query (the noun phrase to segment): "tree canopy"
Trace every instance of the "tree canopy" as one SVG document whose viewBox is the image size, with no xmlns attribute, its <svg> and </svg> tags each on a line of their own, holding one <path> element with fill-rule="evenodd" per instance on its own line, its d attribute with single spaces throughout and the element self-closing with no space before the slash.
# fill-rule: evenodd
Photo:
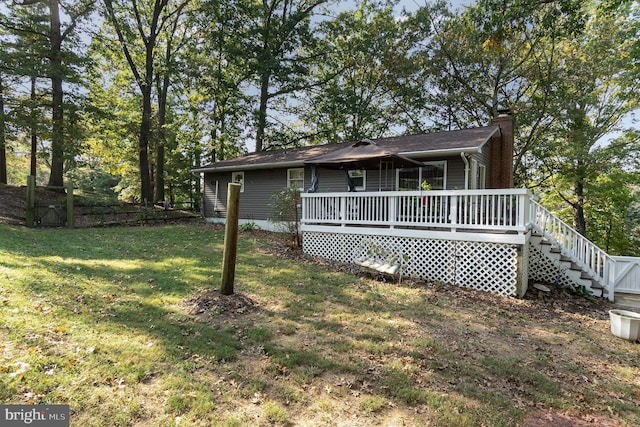
<svg viewBox="0 0 640 427">
<path fill-rule="evenodd" d="M 484 125 L 501 109 L 510 108 L 518 122 L 514 160 L 517 185 L 530 188 L 566 215 L 579 231 L 617 251 L 623 240 L 633 238 L 637 214 L 637 137 L 631 117 L 638 106 L 639 4 L 623 0 L 578 0 L 528 1 L 479 0 L 455 11 L 444 1 L 428 2 L 405 11 L 398 0 L 382 0 L 348 3 L 326 0 L 114 0 L 91 1 L 21 0 L 0 7 L 0 182 L 22 183 L 26 174 L 38 174 L 39 183 L 60 186 L 64 176 L 87 176 L 75 170 L 95 169 L 114 177 L 120 197 L 142 201 L 198 198 L 199 183 L 188 170 L 246 152 Z"/>
</svg>

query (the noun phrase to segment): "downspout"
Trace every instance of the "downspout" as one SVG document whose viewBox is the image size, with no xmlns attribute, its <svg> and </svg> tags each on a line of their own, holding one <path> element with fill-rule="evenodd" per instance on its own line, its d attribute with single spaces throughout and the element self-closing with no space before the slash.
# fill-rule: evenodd
<svg viewBox="0 0 640 427">
<path fill-rule="evenodd" d="M 214 207 L 214 211 L 213 213 L 214 217 L 217 216 L 218 206 L 218 200 L 219 186 L 219 182 L 217 179 L 215 182 L 215 190 Z"/>
<path fill-rule="evenodd" d="M 470 167 L 469 162 L 467 156 L 465 152 L 461 152 L 461 157 L 465 165 L 465 188 L 463 189 L 468 190 L 469 188 L 469 179 Z"/>
</svg>

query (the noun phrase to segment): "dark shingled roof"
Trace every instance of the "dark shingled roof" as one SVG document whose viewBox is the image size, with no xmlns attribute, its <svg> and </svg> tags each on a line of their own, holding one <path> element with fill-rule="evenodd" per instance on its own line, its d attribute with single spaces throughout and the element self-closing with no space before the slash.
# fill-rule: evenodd
<svg viewBox="0 0 640 427">
<path fill-rule="evenodd" d="M 340 149 L 332 151 L 324 155 L 307 160 L 305 160 L 305 164 L 309 164 L 331 169 L 348 170 L 356 170 L 361 169 L 368 170 L 381 168 L 382 162 L 387 161 L 392 161 L 395 167 L 408 167 L 423 166 L 421 162 L 409 158 L 392 152 L 388 149 L 384 149 L 369 140 L 363 140 L 352 144 L 348 144 L 344 147 Z"/>
<path fill-rule="evenodd" d="M 495 133 L 499 131 L 499 127 L 494 125 L 469 129 L 390 137 L 376 139 L 371 141 L 388 152 L 412 158 L 419 157 L 440 156 L 448 152 L 454 154 L 467 151 L 471 152 L 479 150 Z M 289 149 L 259 152 L 213 163 L 193 170 L 193 172 L 199 172 L 282 167 L 302 166 L 304 161 L 312 159 L 346 147 L 355 142 L 328 144 Z"/>
</svg>

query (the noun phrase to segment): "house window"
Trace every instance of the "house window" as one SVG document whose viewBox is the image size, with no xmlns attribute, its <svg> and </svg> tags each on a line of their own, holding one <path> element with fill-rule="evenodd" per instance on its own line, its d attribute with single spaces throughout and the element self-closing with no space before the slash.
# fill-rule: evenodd
<svg viewBox="0 0 640 427">
<path fill-rule="evenodd" d="M 413 191 L 419 189 L 420 177 L 420 168 L 404 168 L 398 170 L 397 189 L 400 191 Z"/>
<path fill-rule="evenodd" d="M 471 178 L 470 189 L 482 189 L 486 188 L 486 169 L 485 165 L 481 164 L 476 160 L 472 158 L 471 163 Z"/>
<path fill-rule="evenodd" d="M 366 170 L 349 170 L 348 173 L 353 183 L 354 187 L 356 191 L 366 191 Z"/>
<path fill-rule="evenodd" d="M 233 172 L 232 175 L 232 182 L 234 183 L 241 184 L 241 187 L 240 192 L 244 192 L 244 172 Z"/>
<path fill-rule="evenodd" d="M 304 191 L 304 168 L 297 168 L 293 169 L 287 169 L 287 187 L 300 190 L 300 191 Z"/>
<path fill-rule="evenodd" d="M 437 162 L 425 162 L 425 166 L 421 167 L 399 169 L 397 173 L 397 190 L 402 191 L 429 190 L 442 190 L 446 188 L 446 178 L 447 161 L 439 161 Z"/>
<path fill-rule="evenodd" d="M 485 189 L 486 187 L 486 166 L 482 164 L 480 164 L 478 168 L 478 188 L 481 189 Z"/>
<path fill-rule="evenodd" d="M 437 162 L 425 162 L 425 166 L 420 169 L 422 173 L 421 178 L 422 190 L 426 185 L 432 190 L 444 190 L 446 187 L 446 178 L 447 161 L 439 161 Z"/>
</svg>

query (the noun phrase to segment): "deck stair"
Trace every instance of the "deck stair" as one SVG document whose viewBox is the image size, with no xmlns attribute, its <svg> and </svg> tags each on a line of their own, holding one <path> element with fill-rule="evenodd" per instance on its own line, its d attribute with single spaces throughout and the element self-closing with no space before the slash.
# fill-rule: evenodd
<svg viewBox="0 0 640 427">
<path fill-rule="evenodd" d="M 581 287 L 592 295 L 605 298 L 609 296 L 605 267 L 606 261 L 610 257 L 603 251 L 587 239 L 537 203 L 531 202 L 534 209 L 532 213 L 532 231 L 529 243 L 532 256 L 532 279 L 550 281 L 559 286 L 572 288 L 579 291 Z"/>
<path fill-rule="evenodd" d="M 591 294 L 598 297 L 607 297 L 608 293 L 601 281 L 595 278 L 584 269 L 570 256 L 564 255 L 561 249 L 538 232 L 533 232 L 531 236 L 529 244 L 537 249 L 544 258 L 543 263 L 547 264 L 546 269 L 551 275 L 534 275 L 534 280 L 553 281 L 558 286 L 569 287 L 576 290 L 582 287 Z M 540 264 L 540 259 L 533 261 Z"/>
</svg>

